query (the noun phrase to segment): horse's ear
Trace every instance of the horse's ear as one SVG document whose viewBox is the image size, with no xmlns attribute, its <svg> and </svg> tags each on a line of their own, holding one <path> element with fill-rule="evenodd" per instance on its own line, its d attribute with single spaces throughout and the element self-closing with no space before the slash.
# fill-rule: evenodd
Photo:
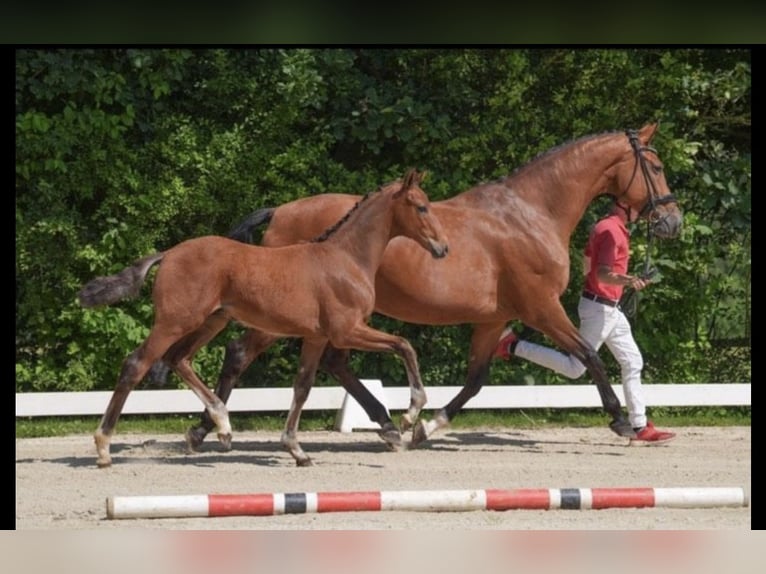
<svg viewBox="0 0 766 574">
<path fill-rule="evenodd" d="M 403 182 L 400 191 L 408 190 L 415 185 L 417 185 L 420 183 L 422 176 L 415 168 L 410 168 L 406 173 L 403 178 Z"/>
<path fill-rule="evenodd" d="M 639 132 L 639 138 L 644 145 L 649 144 L 654 136 L 659 126 L 659 121 L 645 125 Z"/>
<path fill-rule="evenodd" d="M 405 174 L 402 181 L 402 189 L 407 189 L 412 186 L 412 183 L 415 172 L 414 168 L 410 168 Z"/>
</svg>

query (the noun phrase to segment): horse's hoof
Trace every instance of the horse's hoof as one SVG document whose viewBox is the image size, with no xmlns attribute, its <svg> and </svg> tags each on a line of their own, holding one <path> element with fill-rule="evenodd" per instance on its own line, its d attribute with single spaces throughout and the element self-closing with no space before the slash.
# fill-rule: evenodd
<svg viewBox="0 0 766 574">
<path fill-rule="evenodd" d="M 619 436 L 627 438 L 635 438 L 636 434 L 629 422 L 625 418 L 620 417 L 619 419 L 614 419 L 609 425 L 610 429 Z"/>
<path fill-rule="evenodd" d="M 426 427 L 424 421 L 420 420 L 416 425 L 412 433 L 412 437 L 410 445 L 410 449 L 416 447 L 428 439 L 428 435 Z"/>
<path fill-rule="evenodd" d="M 310 458 L 306 457 L 308 458 L 296 460 L 296 463 L 298 467 L 307 467 L 314 466 L 313 462 Z"/>
<path fill-rule="evenodd" d="M 206 435 L 199 436 L 199 428 L 192 427 L 185 432 L 185 437 L 187 448 L 187 452 L 192 453 L 197 452 L 203 441 Z"/>
<path fill-rule="evenodd" d="M 104 459 L 100 458 L 96 461 L 98 468 L 107 468 L 111 466 L 112 462 L 111 458 Z"/>
<path fill-rule="evenodd" d="M 218 439 L 220 443 L 224 448 L 227 451 L 231 450 L 232 446 L 232 433 L 218 433 Z"/>
<path fill-rule="evenodd" d="M 413 424 L 412 419 L 408 413 L 402 415 L 400 422 L 400 428 L 401 432 L 406 432 L 412 428 Z"/>
<path fill-rule="evenodd" d="M 386 448 L 388 452 L 399 452 L 403 451 L 407 449 L 406 445 L 403 442 L 399 444 L 386 443 Z"/>
<path fill-rule="evenodd" d="M 390 447 L 397 448 L 402 445 L 402 439 L 401 434 L 397 428 L 391 423 L 387 423 L 378 433 L 379 435 Z"/>
</svg>

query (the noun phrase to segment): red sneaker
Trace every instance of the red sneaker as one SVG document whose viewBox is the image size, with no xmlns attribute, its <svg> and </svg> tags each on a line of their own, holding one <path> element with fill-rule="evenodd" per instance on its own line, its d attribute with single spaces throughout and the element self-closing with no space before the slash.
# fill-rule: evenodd
<svg viewBox="0 0 766 574">
<path fill-rule="evenodd" d="M 493 358 L 499 358 L 507 361 L 512 357 L 511 346 L 518 341 L 518 338 L 511 327 L 507 327 L 502 333 L 493 354 Z"/>
<path fill-rule="evenodd" d="M 636 438 L 631 439 L 631 443 L 636 442 L 647 444 L 659 444 L 666 443 L 674 439 L 676 435 L 675 433 L 656 429 L 651 421 L 648 421 L 644 428 L 637 432 Z"/>
</svg>

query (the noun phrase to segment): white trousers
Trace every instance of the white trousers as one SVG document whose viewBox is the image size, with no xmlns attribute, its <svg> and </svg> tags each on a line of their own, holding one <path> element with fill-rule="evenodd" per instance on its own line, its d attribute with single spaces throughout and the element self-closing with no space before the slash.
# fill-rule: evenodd
<svg viewBox="0 0 766 574">
<path fill-rule="evenodd" d="M 605 343 L 621 368 L 621 378 L 630 424 L 636 428 L 646 426 L 646 411 L 641 384 L 641 376 L 643 361 L 640 351 L 633 337 L 629 321 L 621 310 L 581 297 L 577 308 L 580 319 L 579 331 L 583 338 L 597 350 Z M 548 347 L 520 340 L 515 348 L 514 355 L 552 370 L 571 379 L 577 379 L 586 372 L 586 367 L 577 358 Z"/>
</svg>

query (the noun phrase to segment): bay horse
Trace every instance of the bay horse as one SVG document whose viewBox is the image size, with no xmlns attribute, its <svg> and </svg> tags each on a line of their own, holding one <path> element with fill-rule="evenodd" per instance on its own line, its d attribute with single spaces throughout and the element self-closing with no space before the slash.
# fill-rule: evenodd
<svg viewBox="0 0 766 574">
<path fill-rule="evenodd" d="M 411 392 L 411 416 L 415 418 L 426 401 L 415 352 L 408 340 L 372 328 L 368 324 L 375 302 L 375 275 L 389 240 L 402 235 L 435 258 L 443 258 L 448 252 L 447 240 L 439 221 L 430 208 L 428 197 L 419 186 L 423 175 L 412 169 L 403 178 L 351 203 L 344 217 L 311 242 L 271 248 L 250 245 L 224 237 L 208 236 L 187 240 L 163 252 L 147 256 L 117 274 L 94 279 L 83 287 L 78 296 L 83 307 L 111 304 L 137 294 L 151 267 L 160 263 L 153 286 L 154 323 L 146 340 L 126 358 L 110 401 L 94 437 L 98 455 L 97 466 L 111 466 L 110 439 L 129 392 L 161 357 L 189 386 L 205 405 L 208 417 L 218 428 L 218 436 L 223 445 L 230 448 L 232 431 L 226 405 L 199 378 L 190 364 L 194 355 L 233 319 L 253 330 L 303 339 L 298 373 L 293 386 L 293 398 L 281 440 L 300 467 L 313 464 L 296 439 L 301 410 L 309 394 L 323 352 L 328 342 L 335 348 L 393 352 L 403 359 Z"/>
<path fill-rule="evenodd" d="M 586 136 L 549 150 L 502 179 L 478 185 L 444 201 L 434 201 L 431 205 L 451 239 L 450 259 L 437 265 L 431 262 L 404 237 L 389 243 L 376 277 L 375 312 L 406 322 L 427 325 L 471 324 L 473 328 L 465 386 L 429 421 L 417 420 L 410 445 L 415 446 L 447 425 L 469 399 L 476 395 L 487 380 L 493 351 L 507 322 L 516 319 L 549 337 L 562 349 L 580 359 L 596 384 L 605 411 L 611 416 L 610 429 L 621 437 L 635 437 L 607 377 L 603 362 L 596 351 L 581 336 L 559 301 L 570 280 L 569 239 L 593 199 L 605 193 L 640 212 L 655 236 L 666 239 L 679 236 L 683 217 L 667 184 L 658 152 L 649 145 L 659 125 L 651 122 L 638 130 L 617 131 Z M 262 245 L 288 245 L 311 236 L 358 199 L 355 195 L 323 194 L 252 212 L 230 236 L 248 242 L 255 226 L 270 223 L 262 238 Z M 400 438 L 390 431 L 391 420 L 386 410 L 349 369 L 347 353 L 328 349 L 322 368 L 335 377 L 362 406 L 371 420 L 387 430 L 380 437 L 395 446 Z M 225 401 L 247 365 L 277 339 L 273 334 L 251 330 L 229 344 L 215 393 Z M 199 445 L 214 424 L 204 412 L 200 423 L 186 432 L 190 449 Z M 400 428 L 407 431 L 413 423 L 411 413 L 404 413 Z"/>
</svg>

